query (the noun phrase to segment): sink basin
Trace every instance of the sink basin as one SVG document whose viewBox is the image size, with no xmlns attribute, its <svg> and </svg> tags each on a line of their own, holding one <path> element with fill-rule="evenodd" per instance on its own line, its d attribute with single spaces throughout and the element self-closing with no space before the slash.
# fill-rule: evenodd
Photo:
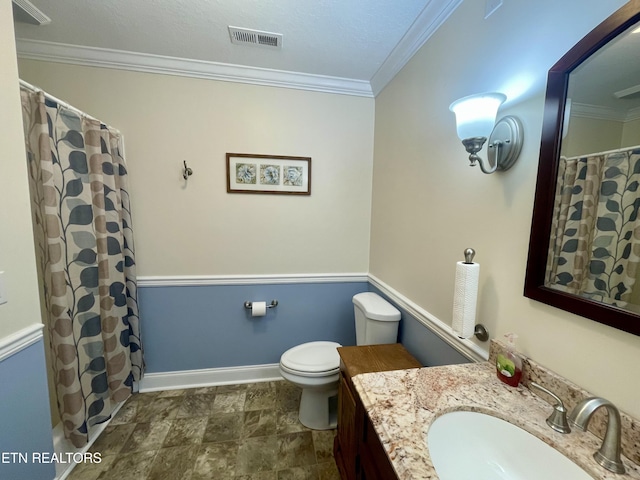
<svg viewBox="0 0 640 480">
<path fill-rule="evenodd" d="M 573 462 L 543 441 L 524 430 L 499 418 L 476 412 L 458 411 L 445 414 L 434 421 L 427 434 L 427 441 L 430 455 L 434 466 L 440 480 L 458 480 L 463 479 L 486 480 L 545 480 L 552 479 L 593 480 L 591 476 Z"/>
</svg>

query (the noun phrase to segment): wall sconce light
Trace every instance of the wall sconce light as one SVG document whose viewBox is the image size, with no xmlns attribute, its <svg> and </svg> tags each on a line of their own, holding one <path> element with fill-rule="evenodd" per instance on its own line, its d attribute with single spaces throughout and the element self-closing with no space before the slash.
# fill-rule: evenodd
<svg viewBox="0 0 640 480">
<path fill-rule="evenodd" d="M 498 170 L 507 170 L 514 164 L 518 157 L 521 149 L 523 137 L 521 122 L 515 116 L 505 116 L 496 123 L 497 112 L 501 104 L 506 100 L 506 95 L 499 93 L 484 93 L 464 97 L 452 103 L 449 108 L 456 115 L 457 133 L 469 155 L 470 165 L 474 167 L 478 163 L 483 173 L 490 174 Z M 483 147 L 488 138 L 488 167 L 477 154 Z"/>
</svg>

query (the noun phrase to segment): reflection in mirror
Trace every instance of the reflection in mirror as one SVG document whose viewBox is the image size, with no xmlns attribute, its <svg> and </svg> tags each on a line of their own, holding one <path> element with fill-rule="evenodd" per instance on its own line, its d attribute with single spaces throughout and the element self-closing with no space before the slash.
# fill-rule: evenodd
<svg viewBox="0 0 640 480">
<path fill-rule="evenodd" d="M 525 286 L 525 296 L 640 336 L 640 160 L 640 0 L 631 0 L 576 44 L 549 72 L 541 148 Z"/>
<path fill-rule="evenodd" d="M 640 313 L 640 239 L 640 107 L 640 49 L 640 28 L 636 24 L 595 53 L 569 74 L 567 98 L 558 172 L 545 284 L 552 288 Z"/>
</svg>

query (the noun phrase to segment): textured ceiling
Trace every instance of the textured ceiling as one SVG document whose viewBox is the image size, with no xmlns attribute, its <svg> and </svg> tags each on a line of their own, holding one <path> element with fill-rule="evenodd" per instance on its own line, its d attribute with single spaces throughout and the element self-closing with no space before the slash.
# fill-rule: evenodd
<svg viewBox="0 0 640 480">
<path fill-rule="evenodd" d="M 370 81 L 425 8 L 437 1 L 427 0 L 153 0 L 30 0 L 53 21 L 40 27 L 16 22 L 16 38 L 85 46 L 284 71 Z M 263 47 L 230 44 L 228 25 L 284 34 L 283 49 L 273 51 Z"/>
<path fill-rule="evenodd" d="M 637 58 L 640 50 L 640 35 L 637 24 L 628 29 L 627 33 L 618 37 L 599 50 L 570 74 L 569 95 L 574 104 L 592 106 L 602 108 L 600 115 L 611 115 L 616 116 L 622 121 L 630 115 L 635 119 L 640 118 L 640 63 Z M 639 91 L 635 94 L 622 98 L 616 98 L 615 92 L 631 88 Z M 592 110 L 589 115 L 595 115 Z"/>
</svg>

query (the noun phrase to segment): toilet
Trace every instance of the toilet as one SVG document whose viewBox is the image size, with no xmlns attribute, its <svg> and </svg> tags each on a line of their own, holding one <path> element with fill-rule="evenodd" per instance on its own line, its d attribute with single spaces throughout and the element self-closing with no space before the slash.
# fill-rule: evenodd
<svg viewBox="0 0 640 480">
<path fill-rule="evenodd" d="M 341 344 L 328 341 L 314 341 L 295 346 L 283 353 L 279 365 L 280 373 L 284 379 L 302 389 L 299 414 L 299 421 L 309 429 L 320 430 L 334 429 L 337 424 L 337 400 L 340 360 L 337 349 Z M 401 314 L 395 307 L 374 292 L 364 292 L 355 295 L 353 299 L 357 345 L 367 345 L 393 343 L 397 342 L 397 332 Z"/>
</svg>

